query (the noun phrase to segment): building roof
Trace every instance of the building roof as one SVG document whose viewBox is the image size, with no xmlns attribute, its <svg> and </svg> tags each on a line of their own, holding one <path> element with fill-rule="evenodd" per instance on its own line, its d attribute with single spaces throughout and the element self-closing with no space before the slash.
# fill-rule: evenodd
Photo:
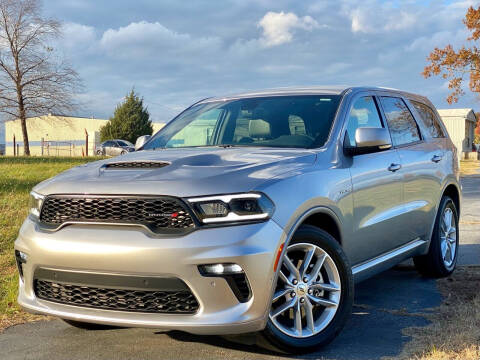
<svg viewBox="0 0 480 360">
<path fill-rule="evenodd" d="M 457 117 L 466 119 L 470 121 L 475 122 L 476 118 L 474 110 L 471 108 L 458 108 L 456 109 L 437 109 L 437 110 L 439 114 L 442 118 L 447 117 Z"/>
<path fill-rule="evenodd" d="M 46 115 L 41 115 L 29 117 L 26 118 L 26 120 L 32 119 L 45 117 L 49 118 L 62 118 L 81 119 L 85 119 L 98 120 L 107 121 L 107 119 L 103 119 L 94 117 L 93 116 L 89 117 L 70 115 L 52 114 L 44 114 Z M 18 118 L 16 119 L 9 119 L 4 121 L 5 123 L 8 122 L 20 120 Z"/>
</svg>

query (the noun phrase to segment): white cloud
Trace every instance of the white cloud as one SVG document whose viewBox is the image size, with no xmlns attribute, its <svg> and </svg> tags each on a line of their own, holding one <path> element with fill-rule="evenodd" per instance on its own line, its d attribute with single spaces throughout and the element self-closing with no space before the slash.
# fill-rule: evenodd
<svg viewBox="0 0 480 360">
<path fill-rule="evenodd" d="M 62 43 L 66 49 L 83 48 L 92 46 L 96 39 L 95 29 L 93 27 L 81 24 L 70 22 L 63 24 L 62 29 L 63 35 L 63 39 Z"/>
<path fill-rule="evenodd" d="M 375 33 L 410 29 L 417 23 L 417 14 L 408 12 L 404 10 L 400 10 L 389 6 L 383 6 L 375 1 L 368 1 L 357 7 L 352 8 L 348 5 L 344 5 L 344 13 L 351 19 L 351 30 L 355 33 Z"/>
<path fill-rule="evenodd" d="M 104 32 L 100 40 L 100 46 L 106 51 L 116 55 L 124 55 L 143 56 L 147 55 L 164 56 L 170 51 L 181 53 L 188 51 L 194 52 L 199 51 L 207 47 L 218 46 L 221 39 L 213 37 L 193 37 L 189 34 L 176 32 L 164 26 L 158 22 L 153 23 L 145 21 L 140 22 L 133 22 L 126 26 L 115 29 L 109 29 Z"/>
<path fill-rule="evenodd" d="M 309 31 L 320 26 L 311 16 L 305 16 L 300 18 L 293 12 L 286 13 L 282 12 L 267 12 L 259 22 L 257 26 L 262 28 L 263 32 L 261 40 L 265 47 L 270 47 L 279 45 L 286 43 L 291 42 L 293 38 L 293 30 L 297 28 Z"/>
</svg>

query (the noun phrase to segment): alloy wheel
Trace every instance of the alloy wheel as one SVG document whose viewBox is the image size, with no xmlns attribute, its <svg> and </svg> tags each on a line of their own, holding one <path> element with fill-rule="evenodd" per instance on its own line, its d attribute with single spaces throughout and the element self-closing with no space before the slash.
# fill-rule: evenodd
<svg viewBox="0 0 480 360">
<path fill-rule="evenodd" d="M 451 208 L 447 207 L 444 211 L 440 224 L 440 237 L 442 258 L 445 266 L 449 270 L 454 264 L 457 247 L 457 232 L 455 219 L 454 214 Z"/>
<path fill-rule="evenodd" d="M 290 245 L 285 252 L 280 270 L 269 316 L 276 328 L 290 336 L 300 338 L 306 338 L 320 333 L 333 319 L 339 307 L 341 295 L 341 282 L 339 272 L 335 263 L 328 253 L 316 245 L 304 243 Z"/>
</svg>

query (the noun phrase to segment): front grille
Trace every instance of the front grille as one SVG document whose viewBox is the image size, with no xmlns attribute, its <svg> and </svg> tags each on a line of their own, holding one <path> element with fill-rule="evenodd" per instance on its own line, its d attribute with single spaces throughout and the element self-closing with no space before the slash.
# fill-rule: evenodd
<svg viewBox="0 0 480 360">
<path fill-rule="evenodd" d="M 186 206 L 178 199 L 167 197 L 144 197 L 122 196 L 100 196 L 68 195 L 52 195 L 45 198 L 40 215 L 40 222 L 52 226 L 58 226 L 67 222 L 95 222 L 116 223 L 137 224 L 144 225 L 154 232 L 161 233 L 184 232 L 194 227 L 194 222 Z"/>
<path fill-rule="evenodd" d="M 173 290 L 163 291 L 119 289 L 114 289 L 86 286 L 61 283 L 37 279 L 34 282 L 34 287 L 35 295 L 40 299 L 58 303 L 91 308 L 133 312 L 156 313 L 168 313 L 193 314 L 198 310 L 199 305 L 195 297 L 189 289 L 183 290 Z"/>
<path fill-rule="evenodd" d="M 161 168 L 170 164 L 166 162 L 156 161 L 135 161 L 129 162 L 125 161 L 123 162 L 114 162 L 105 164 L 104 167 L 107 169 L 146 169 Z"/>
</svg>

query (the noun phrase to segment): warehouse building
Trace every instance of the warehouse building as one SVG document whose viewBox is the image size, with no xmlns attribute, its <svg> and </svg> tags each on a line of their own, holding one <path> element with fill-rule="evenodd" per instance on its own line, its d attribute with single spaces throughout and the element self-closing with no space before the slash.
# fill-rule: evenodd
<svg viewBox="0 0 480 360">
<path fill-rule="evenodd" d="M 50 114 L 44 116 L 27 118 L 27 128 L 31 155 L 36 156 L 90 156 L 94 154 L 96 146 L 100 144 L 100 129 L 108 120 L 102 119 L 56 115 Z M 20 120 L 5 121 L 5 155 L 23 155 L 23 138 L 21 128 Z M 163 127 L 164 123 L 153 123 L 154 133 Z"/>
<path fill-rule="evenodd" d="M 473 151 L 472 147 L 474 139 L 474 132 L 477 121 L 474 110 L 470 108 L 463 109 L 439 109 L 438 112 L 442 119 L 452 140 L 458 151 L 459 159 L 468 158 L 470 153 Z"/>
</svg>

